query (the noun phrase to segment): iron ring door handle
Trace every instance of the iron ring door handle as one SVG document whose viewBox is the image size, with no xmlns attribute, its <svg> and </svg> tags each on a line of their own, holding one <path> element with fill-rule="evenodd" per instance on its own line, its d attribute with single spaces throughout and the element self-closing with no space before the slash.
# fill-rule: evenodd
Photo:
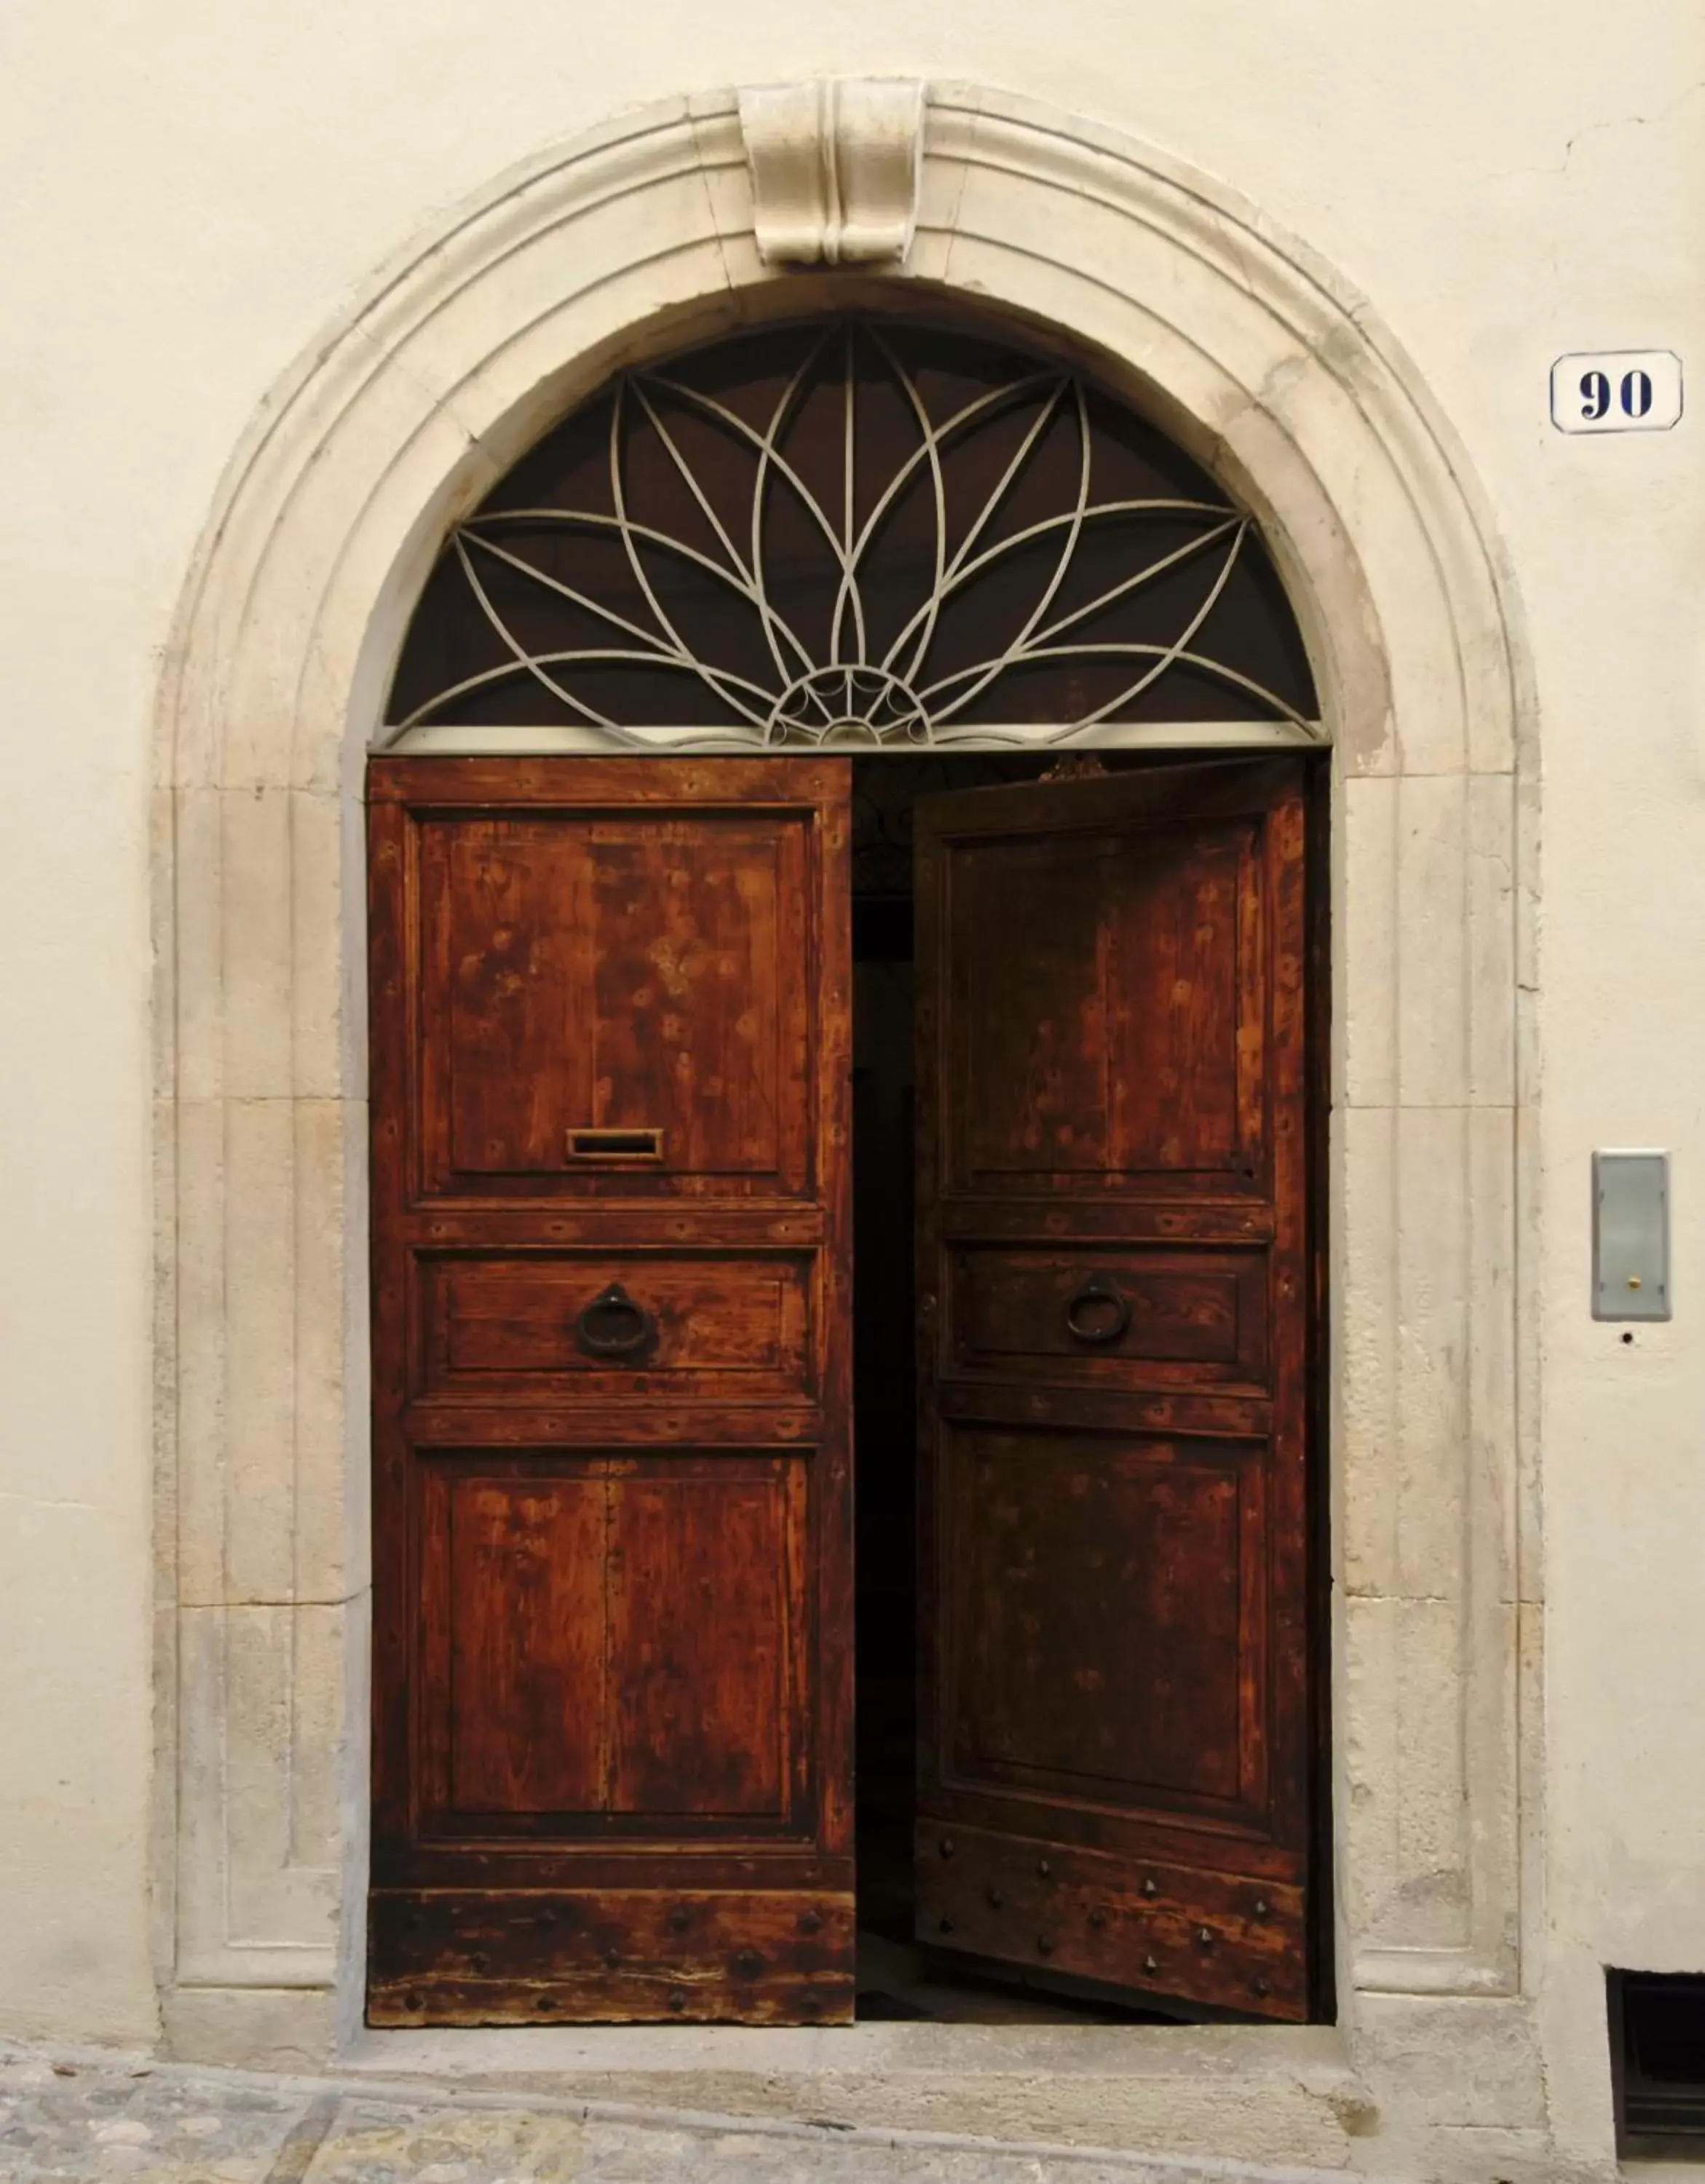
<svg viewBox="0 0 1705 2184">
<path fill-rule="evenodd" d="M 575 1322 L 575 1340 L 582 1354 L 593 1358 L 637 1362 L 655 1346 L 659 1333 L 657 1320 L 650 1311 L 632 1299 L 620 1283 L 612 1283 L 582 1306 Z"/>
<path fill-rule="evenodd" d="M 1100 1273 L 1091 1277 L 1067 1300 L 1064 1319 L 1068 1332 L 1076 1340 L 1102 1346 L 1118 1341 L 1128 1329 L 1132 1317 L 1129 1301 L 1111 1279 Z M 1092 1306 L 1112 1307 L 1111 1316 L 1095 1324 L 1084 1325 L 1079 1315 Z"/>
</svg>

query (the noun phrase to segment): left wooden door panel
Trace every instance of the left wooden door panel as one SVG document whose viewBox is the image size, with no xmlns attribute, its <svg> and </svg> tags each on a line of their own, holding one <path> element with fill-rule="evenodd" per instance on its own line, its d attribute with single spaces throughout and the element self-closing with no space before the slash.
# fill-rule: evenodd
<svg viewBox="0 0 1705 2184">
<path fill-rule="evenodd" d="M 382 2024 L 618 2020 L 834 2022 L 852 2014 L 847 842 L 849 771 L 844 760 L 376 760 L 370 774 L 376 1654 L 369 2020 Z"/>
</svg>

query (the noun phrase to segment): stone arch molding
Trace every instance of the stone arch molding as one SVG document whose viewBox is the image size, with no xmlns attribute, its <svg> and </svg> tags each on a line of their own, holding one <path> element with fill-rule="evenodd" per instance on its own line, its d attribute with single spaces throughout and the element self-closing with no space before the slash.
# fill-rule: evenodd
<svg viewBox="0 0 1705 2184">
<path fill-rule="evenodd" d="M 1336 748 L 1333 1394 L 1336 1924 L 1346 2013 L 1373 2022 L 1380 1994 L 1513 1993 L 1520 1933 L 1518 1753 L 1532 1526 L 1524 1521 L 1518 1416 L 1529 1414 L 1515 1312 L 1523 1044 L 1518 1014 L 1524 708 L 1496 560 L 1462 461 L 1405 360 L 1334 276 L 1227 192 L 1152 151 L 1017 98 L 939 83 L 916 100 L 921 161 L 887 140 L 881 171 L 917 176 L 916 202 L 875 208 L 900 242 L 883 269 L 779 270 L 761 255 L 738 98 L 718 94 L 644 110 L 528 165 L 389 271 L 267 406 L 234 465 L 184 599 L 161 696 L 161 1056 L 162 1978 L 170 2034 L 183 2053 L 321 2049 L 359 1998 L 365 1804 L 366 1339 L 361 792 L 363 758 L 414 595 L 444 533 L 543 426 L 621 361 L 829 297 L 1000 311 L 1038 341 L 1085 349 L 1254 508 L 1299 608 Z M 816 113 L 869 113 L 857 97 L 807 103 Z"/>
</svg>

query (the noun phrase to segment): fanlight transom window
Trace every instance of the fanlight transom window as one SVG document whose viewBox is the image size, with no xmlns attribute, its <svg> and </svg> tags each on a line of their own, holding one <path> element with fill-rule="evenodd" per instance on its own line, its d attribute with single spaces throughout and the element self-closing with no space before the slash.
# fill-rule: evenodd
<svg viewBox="0 0 1705 2184">
<path fill-rule="evenodd" d="M 939 748 L 1013 744 L 1313 740 L 1320 735 L 1312 680 L 1296 626 L 1255 523 L 1173 443 L 1079 372 L 962 334 L 861 318 L 766 330 L 622 374 L 550 432 L 451 535 L 416 608 L 394 681 L 384 742 L 475 747 L 498 731 L 526 731 L 532 744 L 660 749 Z"/>
</svg>

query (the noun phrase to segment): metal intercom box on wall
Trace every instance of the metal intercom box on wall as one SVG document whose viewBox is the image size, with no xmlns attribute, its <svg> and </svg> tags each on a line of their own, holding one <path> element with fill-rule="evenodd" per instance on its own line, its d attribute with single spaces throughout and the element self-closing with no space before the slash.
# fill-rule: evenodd
<svg viewBox="0 0 1705 2184">
<path fill-rule="evenodd" d="M 1662 1150 L 1599 1150 L 1593 1155 L 1593 1317 L 1606 1321 L 1665 1321 L 1671 1318 L 1669 1258 L 1669 1156 Z"/>
</svg>

